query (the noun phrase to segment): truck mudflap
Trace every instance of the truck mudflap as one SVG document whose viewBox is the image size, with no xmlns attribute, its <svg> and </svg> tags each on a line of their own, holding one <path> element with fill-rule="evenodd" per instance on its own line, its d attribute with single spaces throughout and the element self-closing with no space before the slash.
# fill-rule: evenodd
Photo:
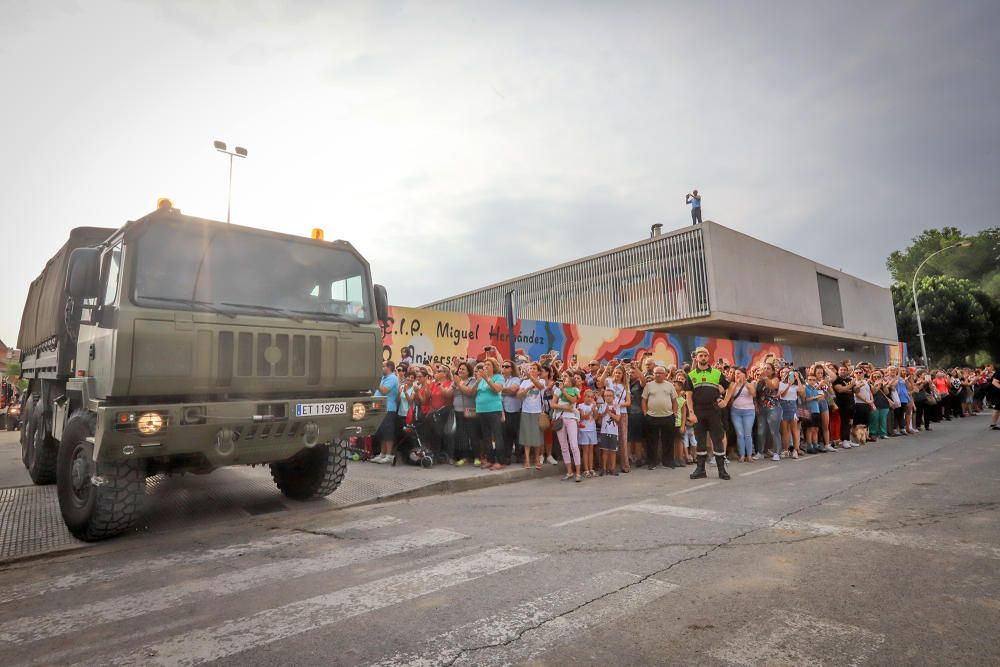
<svg viewBox="0 0 1000 667">
<path fill-rule="evenodd" d="M 332 398 L 234 401 L 194 403 L 164 403 L 135 406 L 102 406 L 97 409 L 97 427 L 95 437 L 95 460 L 113 460 L 202 454 L 214 466 L 269 463 L 284 460 L 316 445 L 374 433 L 386 412 L 385 398 L 364 396 L 341 397 Z"/>
</svg>

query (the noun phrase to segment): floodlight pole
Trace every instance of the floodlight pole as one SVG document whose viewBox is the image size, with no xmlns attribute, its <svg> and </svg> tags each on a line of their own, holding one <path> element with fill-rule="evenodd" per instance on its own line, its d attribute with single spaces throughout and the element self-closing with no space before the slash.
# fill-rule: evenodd
<svg viewBox="0 0 1000 667">
<path fill-rule="evenodd" d="M 947 250 L 957 247 L 969 247 L 972 241 L 962 241 L 941 249 L 926 257 L 918 266 L 914 274 L 911 287 L 918 329 L 918 336 L 920 340 L 924 367 L 930 370 L 930 365 L 926 349 L 919 308 L 916 290 L 916 282 L 919 271 L 928 260 L 938 254 Z"/>
<path fill-rule="evenodd" d="M 245 148 L 238 146 L 234 148 L 234 152 L 230 152 L 224 142 L 216 140 L 214 143 L 216 150 L 229 156 L 229 174 L 227 204 L 227 224 L 231 223 L 231 203 L 232 187 L 233 161 L 234 157 L 247 158 L 247 151 Z"/>
</svg>

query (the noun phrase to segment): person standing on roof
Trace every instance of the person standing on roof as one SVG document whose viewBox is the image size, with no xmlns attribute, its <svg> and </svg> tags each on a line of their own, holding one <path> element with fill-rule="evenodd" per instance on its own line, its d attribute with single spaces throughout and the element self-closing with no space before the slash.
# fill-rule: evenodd
<svg viewBox="0 0 1000 667">
<path fill-rule="evenodd" d="M 692 225 L 702 223 L 701 197 L 697 189 L 694 190 L 686 195 L 686 203 L 691 206 Z"/>
</svg>

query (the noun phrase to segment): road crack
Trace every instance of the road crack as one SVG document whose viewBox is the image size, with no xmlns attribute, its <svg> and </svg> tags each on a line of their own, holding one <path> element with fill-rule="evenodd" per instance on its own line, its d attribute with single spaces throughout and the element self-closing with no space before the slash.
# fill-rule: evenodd
<svg viewBox="0 0 1000 667">
<path fill-rule="evenodd" d="M 768 524 L 752 526 L 720 542 L 710 544 L 708 548 L 701 553 L 684 557 L 670 563 L 664 567 L 642 576 L 638 580 L 593 598 L 566 611 L 519 630 L 514 636 L 506 640 L 488 643 L 461 649 L 448 661 L 442 664 L 451 667 L 465 656 L 492 649 L 501 649 L 520 641 L 527 633 L 537 630 L 556 619 L 568 616 L 590 605 L 626 590 L 640 585 L 681 565 L 706 558 L 716 551 L 731 546 L 741 546 L 733 543 L 759 531 L 773 529 L 786 520 L 800 513 L 817 507 L 834 497 L 849 492 L 858 487 L 878 480 L 935 454 L 945 448 L 953 445 L 955 441 L 950 441 L 934 449 L 917 457 L 876 474 L 872 475 L 826 495 L 806 505 L 788 512 Z M 785 544 L 827 537 L 826 535 L 815 535 L 791 540 L 783 540 L 772 542 L 776 544 Z M 747 543 L 746 546 L 758 546 L 767 542 L 760 543 Z"/>
</svg>

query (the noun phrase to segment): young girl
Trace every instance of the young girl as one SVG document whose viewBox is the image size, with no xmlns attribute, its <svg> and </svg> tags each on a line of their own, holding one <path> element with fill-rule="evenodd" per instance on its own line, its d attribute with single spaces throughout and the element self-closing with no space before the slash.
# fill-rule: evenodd
<svg viewBox="0 0 1000 667">
<path fill-rule="evenodd" d="M 621 418 L 621 407 L 615 402 L 615 394 L 613 390 L 604 390 L 604 404 L 601 414 L 601 425 L 599 445 L 601 451 L 602 467 L 606 474 L 615 476 L 619 475 L 615 466 L 615 460 L 617 455 L 619 439 L 619 426 Z"/>
<path fill-rule="evenodd" d="M 822 416 L 820 409 L 820 402 L 825 396 L 813 371 L 809 371 L 806 384 L 804 389 L 805 393 L 804 402 L 810 413 L 810 420 L 805 425 L 805 429 L 807 445 L 807 453 L 819 453 L 818 438 Z"/>
<path fill-rule="evenodd" d="M 681 455 L 687 465 L 695 463 L 696 449 L 696 440 L 693 429 L 689 423 L 689 408 L 686 402 L 686 397 L 684 391 L 684 383 L 680 380 L 674 380 L 674 386 L 678 396 L 678 411 L 675 418 L 675 423 L 676 431 L 678 435 Z"/>
<path fill-rule="evenodd" d="M 578 439 L 578 443 L 581 454 L 584 477 L 590 478 L 594 476 L 594 446 L 598 444 L 596 421 L 598 411 L 594 399 L 594 392 L 588 389 L 583 394 L 584 398 L 582 403 L 577 405 L 580 417 Z"/>
<path fill-rule="evenodd" d="M 580 453 L 578 445 L 578 415 L 576 407 L 580 395 L 579 390 L 575 386 L 575 375 L 568 373 L 563 373 L 561 377 L 562 385 L 553 389 L 552 408 L 552 419 L 562 419 L 562 427 L 557 432 L 557 436 L 560 443 L 563 461 L 566 467 L 566 473 L 562 478 L 563 482 L 574 478 L 573 466 L 575 463 L 575 481 L 582 482 Z"/>
</svg>

